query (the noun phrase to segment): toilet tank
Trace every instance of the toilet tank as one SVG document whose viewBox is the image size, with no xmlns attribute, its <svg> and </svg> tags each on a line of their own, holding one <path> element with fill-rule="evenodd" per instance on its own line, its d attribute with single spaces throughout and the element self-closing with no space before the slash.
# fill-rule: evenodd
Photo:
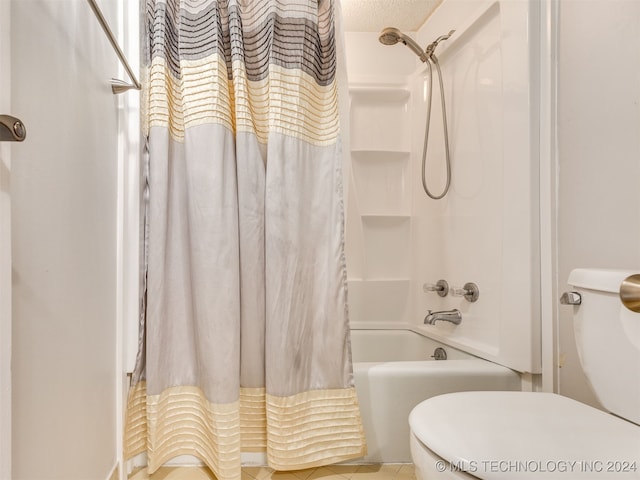
<svg viewBox="0 0 640 480">
<path fill-rule="evenodd" d="M 640 314 L 628 310 L 620 301 L 619 292 L 620 286 L 624 279 L 638 272 L 622 270 L 592 269 L 575 269 L 570 273 L 568 282 L 581 296 L 581 304 L 573 307 L 575 339 L 580 360 L 591 387 L 602 404 L 609 412 L 640 425 Z"/>
</svg>

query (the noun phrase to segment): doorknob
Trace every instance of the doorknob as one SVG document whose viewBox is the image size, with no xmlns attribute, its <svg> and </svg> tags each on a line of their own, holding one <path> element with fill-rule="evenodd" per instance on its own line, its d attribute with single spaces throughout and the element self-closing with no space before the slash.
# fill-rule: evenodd
<svg viewBox="0 0 640 480">
<path fill-rule="evenodd" d="M 25 140 L 26 136 L 26 128 L 22 122 L 18 118 L 7 115 L 0 114 L 0 141 L 14 141 L 21 142 Z"/>
</svg>

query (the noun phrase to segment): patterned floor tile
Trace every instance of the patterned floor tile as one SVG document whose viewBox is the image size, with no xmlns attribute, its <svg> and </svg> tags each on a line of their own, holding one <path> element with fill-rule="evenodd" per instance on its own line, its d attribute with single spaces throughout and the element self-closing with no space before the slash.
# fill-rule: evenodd
<svg viewBox="0 0 640 480">
<path fill-rule="evenodd" d="M 252 478 L 256 480 L 263 480 L 268 479 L 273 472 L 272 468 L 264 467 L 243 467 L 241 472 L 248 474 Z"/>
<path fill-rule="evenodd" d="M 308 480 L 309 477 L 314 473 L 316 469 L 314 468 L 310 468 L 308 469 L 292 471 L 291 473 L 301 480 Z"/>
<path fill-rule="evenodd" d="M 298 480 L 300 479 L 293 474 L 294 473 L 288 472 L 273 472 L 270 477 L 265 477 L 271 480 Z"/>
<path fill-rule="evenodd" d="M 352 474 L 356 472 L 361 465 L 329 465 L 324 467 L 336 473 L 346 477 L 350 478 Z"/>
<path fill-rule="evenodd" d="M 349 477 L 347 477 L 335 472 L 331 469 L 325 467 L 321 467 L 316 469 L 308 478 L 307 480 L 345 480 Z"/>
</svg>

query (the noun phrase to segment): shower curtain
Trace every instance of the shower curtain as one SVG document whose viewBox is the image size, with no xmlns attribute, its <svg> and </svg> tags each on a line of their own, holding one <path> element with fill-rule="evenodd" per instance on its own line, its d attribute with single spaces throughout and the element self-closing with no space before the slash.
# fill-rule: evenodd
<svg viewBox="0 0 640 480">
<path fill-rule="evenodd" d="M 146 451 L 150 473 L 176 455 L 189 454 L 199 457 L 222 480 L 240 479 L 240 452 L 267 452 L 268 464 L 276 470 L 290 470 L 328 464 L 364 455 L 366 449 L 353 379 L 347 314 L 344 245 L 342 167 L 337 75 L 339 30 L 336 26 L 339 6 L 332 0 L 147 0 L 145 12 L 145 54 L 143 110 L 146 137 L 145 244 L 144 281 L 138 358 L 127 405 L 125 448 L 127 458 Z"/>
</svg>

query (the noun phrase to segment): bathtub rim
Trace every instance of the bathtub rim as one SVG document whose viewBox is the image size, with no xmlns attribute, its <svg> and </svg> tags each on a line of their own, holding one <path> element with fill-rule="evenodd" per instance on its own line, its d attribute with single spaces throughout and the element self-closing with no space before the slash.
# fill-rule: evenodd
<svg viewBox="0 0 640 480">
<path fill-rule="evenodd" d="M 517 370 L 499 361 L 499 351 L 494 347 L 465 339 L 465 342 L 461 342 L 440 333 L 433 326 L 419 325 L 406 322 L 370 322 L 356 321 L 349 324 L 350 330 L 403 330 L 412 332 L 479 358 L 502 366 L 521 374 L 530 374 L 531 372 Z"/>
</svg>

